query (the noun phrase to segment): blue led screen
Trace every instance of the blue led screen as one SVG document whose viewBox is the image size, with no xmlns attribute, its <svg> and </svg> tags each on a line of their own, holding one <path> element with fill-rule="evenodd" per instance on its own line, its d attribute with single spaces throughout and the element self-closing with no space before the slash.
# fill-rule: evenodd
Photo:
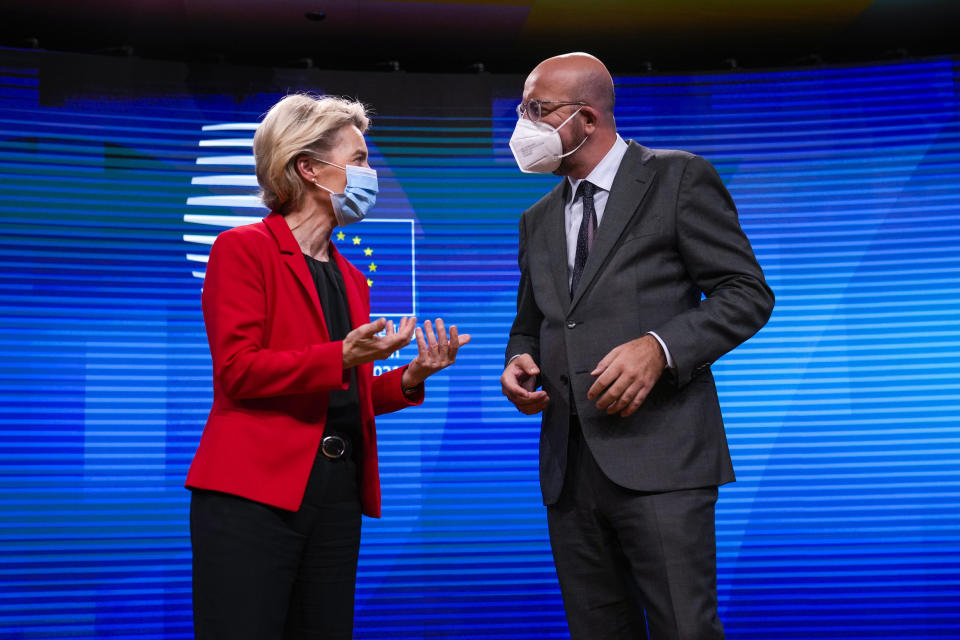
<svg viewBox="0 0 960 640">
<path fill-rule="evenodd" d="M 210 364 L 198 301 L 209 244 L 220 230 L 264 215 L 256 203 L 250 149 L 253 123 L 288 89 L 356 95 L 376 108 L 367 141 L 383 190 L 371 219 L 345 229 L 336 244 L 370 279 L 375 315 L 444 317 L 474 336 L 455 367 L 429 380 L 426 404 L 378 419 L 385 517 L 364 522 L 356 611 L 356 638 L 567 638 L 537 483 L 538 419 L 523 417 L 499 394 L 503 351 L 515 303 L 517 217 L 557 180 L 519 174 L 507 146 L 523 78 L 221 69 L 0 50 L 0 638 L 191 638 L 190 561 L 184 478 L 210 404 Z M 684 148 L 712 160 L 739 205 L 741 220 L 778 299 L 769 326 L 714 366 L 739 482 L 722 489 L 717 511 L 719 592 L 727 634 L 733 640 L 777 638 L 960 638 L 960 90 L 957 60 L 943 59 L 809 70 L 616 77 L 620 134 L 652 147 Z M 378 368 L 396 367 L 414 356 L 410 347 Z"/>
</svg>

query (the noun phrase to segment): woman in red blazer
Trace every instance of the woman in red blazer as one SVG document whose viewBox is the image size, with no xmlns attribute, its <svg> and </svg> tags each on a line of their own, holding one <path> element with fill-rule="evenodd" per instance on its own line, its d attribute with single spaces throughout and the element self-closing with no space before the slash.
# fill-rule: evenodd
<svg viewBox="0 0 960 640">
<path fill-rule="evenodd" d="M 343 258 L 329 240 L 333 229 L 361 219 L 376 199 L 376 174 L 369 167 L 363 134 L 369 124 L 363 106 L 346 100 L 295 95 L 282 99 L 267 114 L 253 138 L 256 170 L 264 202 L 273 212 L 261 222 L 222 232 L 211 249 L 201 300 L 213 363 L 213 405 L 185 484 L 191 489 L 191 534 L 194 564 L 194 619 L 197 638 L 351 638 L 361 514 L 380 517 L 380 493 L 374 416 L 423 402 L 425 378 L 453 363 L 459 347 L 470 340 L 451 326 L 448 339 L 442 320 L 416 327 L 416 318 L 403 318 L 397 327 L 382 318 L 370 323 L 367 278 Z M 415 331 L 419 355 L 407 366 L 373 377 L 373 361 L 385 358 L 411 341 Z"/>
</svg>

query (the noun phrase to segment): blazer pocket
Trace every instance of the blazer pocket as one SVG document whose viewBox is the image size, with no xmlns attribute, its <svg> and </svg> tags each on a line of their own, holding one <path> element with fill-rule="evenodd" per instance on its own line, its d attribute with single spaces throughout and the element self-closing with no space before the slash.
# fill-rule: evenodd
<svg viewBox="0 0 960 640">
<path fill-rule="evenodd" d="M 638 226 L 629 230 L 624 236 L 623 244 L 642 238 L 659 234 L 662 227 L 661 218 L 659 216 L 643 220 Z"/>
</svg>

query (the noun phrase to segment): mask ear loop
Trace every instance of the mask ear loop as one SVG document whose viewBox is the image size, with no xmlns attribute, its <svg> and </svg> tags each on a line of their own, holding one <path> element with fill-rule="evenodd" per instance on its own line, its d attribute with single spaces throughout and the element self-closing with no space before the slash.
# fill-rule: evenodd
<svg viewBox="0 0 960 640">
<path fill-rule="evenodd" d="M 589 137 L 588 134 L 574 149 L 568 152 L 555 156 L 557 158 L 564 158 L 571 155 L 577 151 L 583 146 Z M 575 116 L 582 110 L 581 106 L 553 131 L 557 132 L 571 120 Z"/>
<path fill-rule="evenodd" d="M 574 117 L 583 109 L 580 107 L 572 114 L 566 119 L 558 126 L 553 131 L 558 131 L 562 128 Z"/>
<path fill-rule="evenodd" d="M 571 155 L 577 151 L 583 146 L 589 137 L 588 135 L 572 150 L 568 152 L 555 156 L 558 158 L 564 158 Z"/>
<path fill-rule="evenodd" d="M 312 181 L 314 185 L 326 191 L 331 194 L 335 194 L 333 193 L 335 192 L 330 189 L 319 184 L 317 180 L 315 179 Z"/>
<path fill-rule="evenodd" d="M 314 158 L 316 161 L 336 167 L 342 170 L 346 171 L 346 168 L 331 162 L 317 158 Z M 315 177 L 312 181 L 314 185 L 326 191 L 332 195 L 336 193 L 332 190 L 319 184 Z"/>
<path fill-rule="evenodd" d="M 346 167 L 341 165 L 336 164 L 325 160 L 319 159 L 315 159 L 319 162 L 333 166 L 338 168 L 344 171 L 346 171 Z"/>
</svg>

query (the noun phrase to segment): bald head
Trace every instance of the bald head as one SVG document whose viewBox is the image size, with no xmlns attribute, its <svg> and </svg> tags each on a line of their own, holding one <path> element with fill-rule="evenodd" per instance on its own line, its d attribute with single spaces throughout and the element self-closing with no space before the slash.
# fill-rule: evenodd
<svg viewBox="0 0 960 640">
<path fill-rule="evenodd" d="M 586 53 L 570 53 L 546 59 L 534 68 L 525 81 L 522 102 L 527 105 L 532 101 L 540 101 L 540 121 L 557 132 L 561 139 L 563 155 L 555 174 L 580 178 L 585 178 L 610 150 L 617 139 L 616 125 L 614 115 L 614 89 L 611 75 L 600 60 Z"/>
<path fill-rule="evenodd" d="M 528 77 L 525 86 L 525 91 L 536 86 L 537 93 L 544 94 L 540 99 L 547 99 L 586 102 L 604 116 L 608 116 L 612 120 L 615 99 L 613 81 L 609 71 L 599 59 L 587 53 L 577 52 L 548 58 L 535 67 Z"/>
</svg>

